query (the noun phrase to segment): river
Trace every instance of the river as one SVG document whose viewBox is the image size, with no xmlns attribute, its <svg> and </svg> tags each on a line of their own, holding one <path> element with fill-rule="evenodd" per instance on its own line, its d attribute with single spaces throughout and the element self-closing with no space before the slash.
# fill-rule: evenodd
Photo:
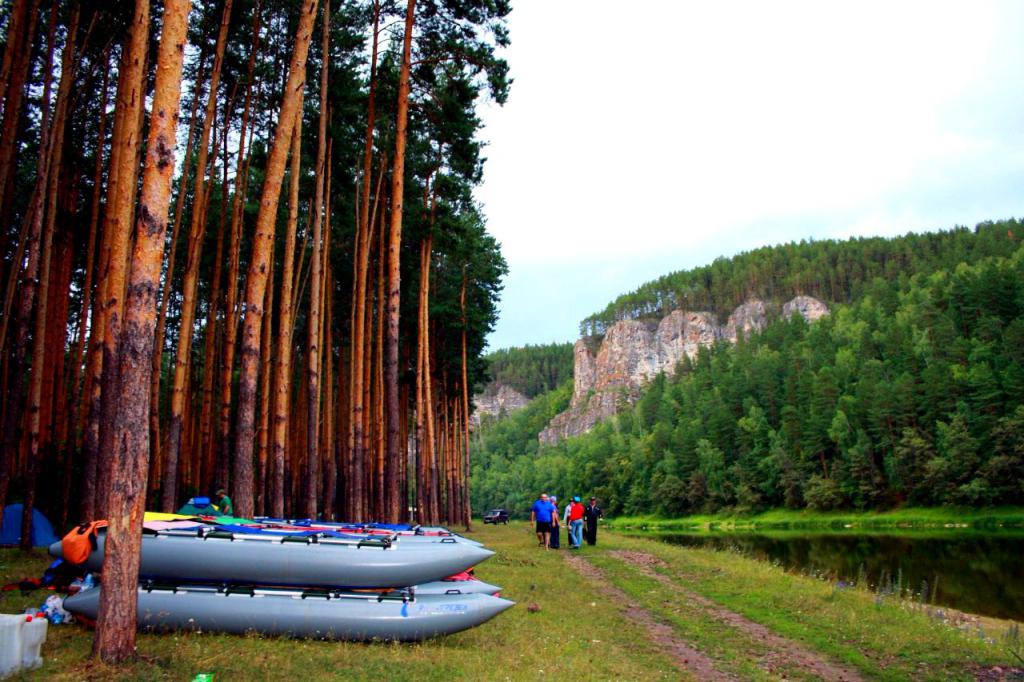
<svg viewBox="0 0 1024 682">
<path fill-rule="evenodd" d="M 901 594 L 920 600 L 923 590 L 927 601 L 967 612 L 1020 621 L 1024 619 L 1024 531 L 979 531 L 973 530 L 951 532 L 939 531 L 762 531 L 643 533 L 641 536 L 679 545 L 737 551 L 748 556 L 777 564 L 789 571 L 814 575 L 835 581 L 850 583 L 866 580 L 871 589 L 896 593 L 898 584 Z"/>
</svg>

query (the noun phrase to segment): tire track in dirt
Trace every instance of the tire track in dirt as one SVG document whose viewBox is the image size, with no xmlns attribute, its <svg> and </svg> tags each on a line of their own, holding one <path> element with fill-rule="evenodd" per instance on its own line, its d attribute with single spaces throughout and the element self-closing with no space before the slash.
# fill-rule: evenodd
<svg viewBox="0 0 1024 682">
<path fill-rule="evenodd" d="M 770 669 L 785 664 L 797 667 L 816 678 L 833 682 L 861 682 L 863 679 L 858 671 L 835 663 L 795 641 L 777 634 L 765 626 L 721 606 L 715 602 L 691 590 L 684 588 L 667 576 L 657 572 L 654 567 L 668 567 L 667 563 L 652 555 L 635 551 L 620 550 L 609 552 L 609 555 L 619 559 L 638 569 L 643 575 L 657 581 L 700 608 L 709 616 L 748 635 L 753 639 L 763 643 L 770 653 L 763 658 Z"/>
<path fill-rule="evenodd" d="M 676 636 L 674 630 L 668 625 L 658 622 L 653 615 L 634 601 L 624 592 L 612 584 L 597 567 L 578 556 L 566 555 L 565 559 L 577 572 L 599 585 L 603 593 L 622 604 L 625 616 L 645 629 L 649 638 L 672 662 L 678 669 L 692 673 L 698 680 L 723 681 L 737 680 L 734 676 L 717 669 L 714 660 Z"/>
</svg>

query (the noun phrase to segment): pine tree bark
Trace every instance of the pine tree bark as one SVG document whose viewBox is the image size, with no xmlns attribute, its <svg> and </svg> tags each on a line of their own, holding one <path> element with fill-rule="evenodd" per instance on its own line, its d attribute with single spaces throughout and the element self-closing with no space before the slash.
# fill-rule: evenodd
<svg viewBox="0 0 1024 682">
<path fill-rule="evenodd" d="M 120 663 L 135 654 L 137 584 L 149 454 L 148 403 L 157 301 L 175 155 L 176 132 L 190 0 L 165 0 L 149 135 L 125 314 L 125 323 L 119 350 L 118 392 L 107 399 L 118 398 L 114 425 L 114 473 L 110 490 L 104 491 L 110 498 L 100 606 L 93 652 L 107 663 Z"/>
<path fill-rule="evenodd" d="M 301 137 L 302 123 L 300 118 L 293 131 L 289 191 L 289 211 L 282 262 L 282 286 L 279 312 L 277 353 L 274 380 L 272 458 L 271 515 L 280 518 L 284 516 L 284 499 L 285 491 L 284 476 L 287 447 L 291 372 L 292 340 L 292 289 L 294 285 L 294 258 L 298 213 L 299 174 L 301 165 Z"/>
<path fill-rule="evenodd" d="M 219 385 L 218 428 L 218 460 L 224 462 L 226 466 L 230 456 L 230 427 L 232 382 L 238 324 L 237 304 L 240 258 L 241 224 L 247 185 L 247 172 L 248 164 L 245 145 L 252 103 L 252 81 L 259 44 L 259 33 L 260 11 L 258 6 L 254 14 L 252 30 L 253 36 L 247 68 L 247 85 L 239 136 L 239 147 L 237 153 L 234 192 L 232 203 L 229 251 L 229 263 L 224 315 L 225 323 L 223 354 Z M 256 494 L 261 500 L 262 495 Z"/>
<path fill-rule="evenodd" d="M 69 95 L 75 75 L 75 47 L 80 8 L 77 3 L 73 7 L 68 29 L 68 39 L 64 48 L 61 63 L 61 78 L 51 128 L 44 153 L 49 155 L 45 175 L 39 179 L 45 183 L 45 205 L 36 213 L 35 220 L 46 217 L 42 227 L 37 291 L 36 316 L 33 334 L 32 363 L 28 400 L 28 451 L 26 459 L 20 547 L 27 552 L 32 548 L 32 527 L 37 475 L 42 454 L 40 429 L 44 380 L 47 374 L 46 345 L 52 247 L 56 218 L 59 179 L 64 147 L 64 135 Z M 50 24 L 50 57 L 52 65 L 52 43 L 54 26 Z M 51 23 L 57 18 L 55 11 L 51 13 Z"/>
<path fill-rule="evenodd" d="M 275 269 L 271 258 L 271 265 L 265 297 L 265 311 L 261 341 L 260 411 L 257 479 L 255 509 L 258 515 L 266 514 L 270 477 L 268 471 L 270 436 L 270 425 L 273 365 L 272 360 L 272 318 L 274 294 Z"/>
<path fill-rule="evenodd" d="M 193 193 L 193 204 L 184 278 L 180 330 L 176 352 L 174 377 L 171 394 L 171 407 L 160 510 L 171 513 L 176 507 L 178 463 L 181 456 L 182 422 L 185 399 L 185 388 L 188 378 L 196 303 L 196 292 L 202 245 L 205 235 L 207 208 L 206 178 L 211 132 L 215 119 L 215 111 L 232 4 L 232 0 L 225 0 L 219 28 L 200 138 Z"/>
<path fill-rule="evenodd" d="M 5 225 L 10 201 L 10 190 L 13 183 L 13 172 L 18 124 L 21 116 L 26 82 L 29 70 L 35 33 L 41 0 L 16 0 L 8 26 L 8 33 L 4 58 L 4 82 L 3 86 L 4 102 L 3 118 L 0 122 L 0 219 Z"/>
<path fill-rule="evenodd" d="M 160 391 L 167 316 L 179 242 L 179 237 L 189 175 L 191 153 L 196 125 L 199 100 L 198 94 L 193 100 L 189 116 L 189 124 L 184 151 L 184 162 L 178 185 L 178 193 L 175 203 L 174 215 L 169 254 L 167 261 L 156 326 L 150 392 L 150 414 L 151 462 L 160 464 L 159 478 L 153 482 L 154 487 L 159 487 L 163 479 L 163 461 L 161 457 L 160 428 Z M 203 79 L 201 67 L 196 81 L 200 83 Z M 200 55 L 199 61 L 201 65 L 204 59 Z"/>
<path fill-rule="evenodd" d="M 307 333 L 307 395 L 308 405 L 306 465 L 305 477 L 306 485 L 303 508 L 305 517 L 316 518 L 318 510 L 319 465 L 320 367 L 322 272 L 322 219 L 326 177 L 327 116 L 328 112 L 327 97 L 329 53 L 330 7 L 329 0 L 324 0 L 322 11 L 322 53 L 320 83 L 320 104 L 314 204 L 312 214 L 312 240 L 310 304 Z"/>
<path fill-rule="evenodd" d="M 305 0 L 302 7 L 277 127 L 268 158 L 250 265 L 247 277 L 241 340 L 241 369 L 239 381 L 233 488 L 236 512 L 243 516 L 251 516 L 253 507 L 253 458 L 256 387 L 260 353 L 259 334 L 264 311 L 262 307 L 267 279 L 267 272 L 273 251 L 274 229 L 283 176 L 292 132 L 300 115 L 306 62 L 318 0 Z"/>
<path fill-rule="evenodd" d="M 98 440 L 89 442 L 97 448 L 97 493 L 95 503 L 96 512 L 101 516 L 105 515 L 109 499 L 104 492 L 111 489 L 113 439 L 113 424 L 119 368 L 116 362 L 124 305 L 124 296 L 138 172 L 138 157 L 145 96 L 145 67 L 148 54 L 150 20 L 149 3 L 137 2 L 119 70 L 119 82 L 115 113 L 108 198 L 103 228 L 108 245 L 104 266 L 101 271 L 103 283 L 100 312 L 96 319 L 103 334 L 96 350 L 100 355 L 100 381 L 93 385 L 93 394 L 99 393 L 98 409 L 90 413 L 90 427 L 98 436 Z"/>
<path fill-rule="evenodd" d="M 385 383 L 387 394 L 387 434 L 386 457 L 386 470 L 392 472 L 392 479 L 386 480 L 385 487 L 398 485 L 394 479 L 395 463 L 402 455 L 402 447 L 398 425 L 399 417 L 399 334 L 401 281 L 400 261 L 404 192 L 404 174 L 410 83 L 411 46 L 416 0 L 408 0 L 407 4 L 403 42 L 403 49 L 398 88 L 395 143 L 391 193 L 391 218 L 388 249 L 388 294 L 386 372 Z"/>
<path fill-rule="evenodd" d="M 460 308 L 462 321 L 461 340 L 461 382 L 463 410 L 462 414 L 463 418 L 462 460 L 461 475 L 462 520 L 468 532 L 471 528 L 471 515 L 469 471 L 469 418 L 470 414 L 467 357 L 467 330 L 468 326 L 466 310 L 466 294 L 467 282 L 464 268 L 460 297 Z"/>
<path fill-rule="evenodd" d="M 359 219 L 356 226 L 355 282 L 353 306 L 352 354 L 350 392 L 352 402 L 349 435 L 350 462 L 362 461 L 364 457 L 365 436 L 364 429 L 364 366 L 369 360 L 364 351 L 367 313 L 367 277 L 373 225 L 370 219 L 370 194 L 372 178 L 373 137 L 376 122 L 377 59 L 380 10 L 379 2 L 375 0 L 373 6 L 373 25 L 366 127 L 364 137 L 362 189 L 360 198 Z M 384 518 L 389 521 L 393 520 L 390 511 Z M 397 497 L 389 504 L 389 509 L 396 504 Z"/>
</svg>

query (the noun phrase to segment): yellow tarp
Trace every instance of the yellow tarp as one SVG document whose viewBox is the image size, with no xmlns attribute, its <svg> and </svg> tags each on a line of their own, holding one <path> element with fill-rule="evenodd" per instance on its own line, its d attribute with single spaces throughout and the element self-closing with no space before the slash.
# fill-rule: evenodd
<svg viewBox="0 0 1024 682">
<path fill-rule="evenodd" d="M 144 521 L 164 521 L 183 520 L 195 518 L 192 516 L 170 513 L 153 512 L 147 511 L 144 516 Z"/>
</svg>

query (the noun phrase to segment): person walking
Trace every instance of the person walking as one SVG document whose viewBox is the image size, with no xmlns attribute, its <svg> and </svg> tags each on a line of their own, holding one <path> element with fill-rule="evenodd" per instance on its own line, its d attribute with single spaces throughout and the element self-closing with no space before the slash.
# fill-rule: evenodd
<svg viewBox="0 0 1024 682">
<path fill-rule="evenodd" d="M 551 529 L 551 524 L 555 507 L 550 501 L 547 493 L 541 493 L 540 497 L 535 501 L 531 507 L 531 522 L 535 524 L 535 529 L 540 547 L 548 548 Z"/>
<path fill-rule="evenodd" d="M 584 511 L 585 529 L 585 536 L 588 545 L 596 545 L 597 539 L 598 518 L 603 518 L 603 512 L 601 508 L 597 506 L 597 497 L 591 497 L 587 506 Z"/>
<path fill-rule="evenodd" d="M 585 508 L 579 496 L 574 496 L 570 504 L 566 505 L 564 517 L 566 526 L 568 529 L 571 546 L 571 549 L 580 549 L 582 542 L 582 537 L 583 521 L 585 513 Z"/>
<path fill-rule="evenodd" d="M 558 498 L 553 495 L 549 498 L 553 506 L 552 519 L 552 526 L 549 541 L 549 549 L 560 549 L 560 542 L 561 530 L 558 506 Z"/>
</svg>

